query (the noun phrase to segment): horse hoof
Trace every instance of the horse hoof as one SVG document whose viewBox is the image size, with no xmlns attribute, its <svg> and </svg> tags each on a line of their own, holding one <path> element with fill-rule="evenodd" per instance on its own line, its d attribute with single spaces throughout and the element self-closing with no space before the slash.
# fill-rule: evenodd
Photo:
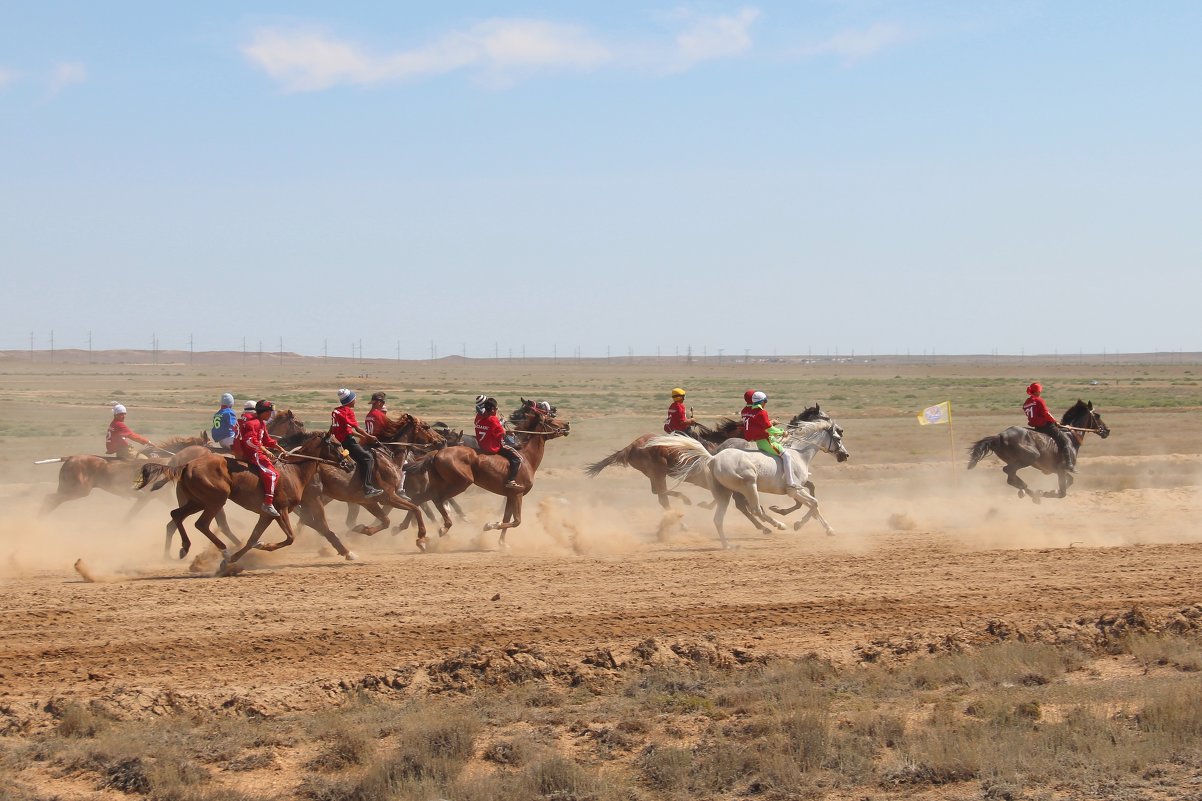
<svg viewBox="0 0 1202 801">
<path fill-rule="evenodd" d="M 449 528 L 445 527 L 439 527 L 438 533 L 440 537 L 444 537 L 449 533 Z"/>
<path fill-rule="evenodd" d="M 186 547 L 181 547 L 179 551 L 179 559 L 185 559 L 189 551 L 190 550 Z"/>
<path fill-rule="evenodd" d="M 485 523 L 483 527 L 483 531 L 490 531 L 499 528 L 499 524 L 490 522 L 491 523 Z"/>
<path fill-rule="evenodd" d="M 427 545 L 426 538 L 422 537 L 417 539 L 415 544 L 418 550 L 424 554 L 427 550 Z"/>
</svg>

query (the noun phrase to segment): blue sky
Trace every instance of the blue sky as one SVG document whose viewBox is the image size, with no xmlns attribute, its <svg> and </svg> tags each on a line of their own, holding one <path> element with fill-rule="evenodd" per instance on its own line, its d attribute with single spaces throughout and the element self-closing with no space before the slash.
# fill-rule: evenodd
<svg viewBox="0 0 1202 801">
<path fill-rule="evenodd" d="M 49 344 L 106 347 L 185 347 L 191 334 L 198 349 L 269 348 L 347 355 L 360 339 L 367 357 L 427 357 L 432 339 L 440 354 L 545 353 L 671 353 L 675 347 L 734 353 L 1084 352 L 1199 349 L 1197 299 L 1202 289 L 1202 4 L 1191 2 L 887 2 L 819 0 L 790 3 L 77 3 L 7 4 L 0 8 L 0 259 L 8 289 L 0 349 Z"/>
</svg>

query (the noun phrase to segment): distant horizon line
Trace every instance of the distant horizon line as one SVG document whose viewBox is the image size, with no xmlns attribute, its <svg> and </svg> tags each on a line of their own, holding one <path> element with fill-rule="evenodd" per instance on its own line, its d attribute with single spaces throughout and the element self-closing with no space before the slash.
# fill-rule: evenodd
<svg viewBox="0 0 1202 801">
<path fill-rule="evenodd" d="M 826 353 L 758 354 L 747 351 L 738 355 L 727 354 L 724 349 L 716 354 L 650 354 L 629 352 L 617 355 L 589 356 L 573 354 L 551 355 L 516 355 L 509 351 L 488 356 L 466 356 L 456 353 L 430 358 L 356 357 L 311 354 L 289 351 L 264 351 L 106 348 L 93 350 L 77 348 L 0 349 L 0 363 L 92 363 L 167 366 L 193 363 L 222 364 L 255 362 L 263 366 L 283 366 L 289 362 L 328 362 L 377 365 L 390 364 L 477 364 L 525 362 L 631 364 L 815 364 L 912 363 L 922 361 L 958 362 L 1015 362 L 1032 361 L 1073 363 L 1105 363 L 1112 360 L 1121 360 L 1129 363 L 1152 362 L 1202 363 L 1202 351 L 1115 351 L 1064 353 L 940 353 L 933 351 L 897 353 Z"/>
</svg>

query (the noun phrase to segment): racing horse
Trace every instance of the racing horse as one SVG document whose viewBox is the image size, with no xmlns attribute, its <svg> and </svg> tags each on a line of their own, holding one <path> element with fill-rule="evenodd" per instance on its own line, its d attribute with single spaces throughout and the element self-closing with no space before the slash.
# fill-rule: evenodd
<svg viewBox="0 0 1202 801">
<path fill-rule="evenodd" d="M 781 445 L 795 451 L 792 460 L 796 480 L 803 485 L 797 488 L 790 487 L 779 460 L 760 451 L 732 447 L 711 454 L 699 443 L 690 439 L 672 436 L 657 437 L 649 443 L 654 446 L 661 445 L 678 450 L 678 465 L 672 471 L 673 477 L 686 480 L 691 476 L 707 473 L 710 488 L 715 500 L 714 522 L 723 548 L 729 548 L 723 525 L 726 511 L 734 493 L 742 495 L 750 513 L 778 529 L 785 528 L 784 524 L 769 516 L 761 504 L 760 493 L 787 495 L 810 509 L 830 536 L 834 531 L 818 510 L 817 498 L 804 486 L 809 477 L 809 466 L 818 451 L 837 453 L 843 449 L 841 428 L 831 419 L 798 424 L 782 438 Z"/>
<path fill-rule="evenodd" d="M 195 525 L 222 553 L 224 558 L 217 575 L 225 574 L 251 547 L 272 551 L 289 545 L 296 539 L 288 513 L 302 504 L 306 487 L 312 482 L 320 464 L 325 463 L 348 468 L 349 464 L 338 443 L 323 431 L 297 435 L 300 443 L 281 460 L 274 504 L 280 513 L 276 518 L 261 510 L 263 491 L 260 476 L 244 463 L 218 454 L 204 455 L 180 467 L 172 468 L 159 464 L 143 465 L 142 484 L 165 475 L 175 480 L 178 507 L 172 511 L 169 526 L 175 526 L 181 537 L 180 559 L 187 555 L 191 544 L 183 523 L 187 517 L 200 512 Z M 232 554 L 228 546 L 210 530 L 209 524 L 229 501 L 259 514 L 259 519 L 246 543 Z M 341 556 L 349 560 L 356 558 L 326 525 L 322 514 L 320 520 L 314 520 L 312 516 L 306 521 L 320 532 Z M 282 542 L 259 546 L 259 539 L 273 521 L 278 523 L 286 536 Z M 303 509 L 301 515 L 313 514 L 311 509 Z"/>
<path fill-rule="evenodd" d="M 678 498 L 688 505 L 692 502 L 682 493 L 668 486 L 673 468 L 677 466 L 678 451 L 661 446 L 652 446 L 647 444 L 658 435 L 647 434 L 638 438 L 629 445 L 586 467 L 585 473 L 593 478 L 608 466 L 631 466 L 649 478 L 652 490 L 664 509 L 670 509 L 669 496 Z M 703 426 L 696 426 L 694 438 L 703 444 L 712 453 L 729 448 L 756 450 L 756 445 L 742 438 L 740 421 L 723 417 L 713 429 Z M 814 404 L 792 418 L 787 425 L 791 428 L 803 423 L 831 419 L 829 415 L 821 410 L 819 404 Z M 733 499 L 737 509 L 763 533 L 770 533 L 770 529 L 748 510 L 742 495 L 736 494 Z M 696 474 L 684 480 L 709 490 L 706 474 Z M 840 463 L 851 457 L 840 440 L 840 449 L 834 453 Z M 788 510 L 773 507 L 773 511 L 786 515 L 801 507 L 796 505 Z M 807 480 L 805 486 L 812 496 L 816 493 L 812 481 Z M 813 516 L 811 511 L 794 528 L 799 528 Z M 712 509 L 713 501 L 703 505 Z"/>
<path fill-rule="evenodd" d="M 406 469 L 412 478 L 425 477 L 409 486 L 410 495 L 417 502 L 432 501 L 442 517 L 441 535 L 445 535 L 453 525 L 445 507 L 448 500 L 460 494 L 473 484 L 507 499 L 501 522 L 485 523 L 484 530 L 500 530 L 500 544 L 504 547 L 506 530 L 520 525 L 523 497 L 533 489 L 534 478 L 544 456 L 546 440 L 570 435 L 570 422 L 558 419 L 555 407 L 544 407 L 531 400 L 522 399 L 522 404 L 508 419 L 514 427 L 522 463 L 516 478 L 517 489 L 505 488 L 508 463 L 502 455 L 481 453 L 466 445 L 448 447 L 422 458 Z"/>
<path fill-rule="evenodd" d="M 991 451 L 1004 462 L 1003 472 L 1007 475 L 1007 483 L 1018 489 L 1018 497 L 1029 496 L 1036 504 L 1044 497 L 1064 498 L 1074 479 L 1066 469 L 1055 441 L 1048 435 L 1023 426 L 1012 426 L 996 435 L 978 440 L 970 449 L 970 460 L 966 469 L 972 469 Z M 1062 415 L 1061 425 L 1069 428 L 1071 447 L 1078 453 L 1087 433 L 1095 433 L 1104 440 L 1111 432 L 1091 402 L 1079 400 Z M 1044 473 L 1058 475 L 1058 491 L 1034 491 L 1017 475 L 1018 471 L 1027 467 L 1034 467 Z"/>
</svg>

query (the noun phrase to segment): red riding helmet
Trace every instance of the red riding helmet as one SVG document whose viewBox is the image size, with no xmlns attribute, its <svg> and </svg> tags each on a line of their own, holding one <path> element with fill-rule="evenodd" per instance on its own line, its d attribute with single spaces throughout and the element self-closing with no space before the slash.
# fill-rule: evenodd
<svg viewBox="0 0 1202 801">
<path fill-rule="evenodd" d="M 1037 382 L 1034 382 L 1028 386 L 1027 391 L 1028 395 L 1037 395 L 1041 393 L 1043 388 L 1041 384 Z"/>
</svg>

